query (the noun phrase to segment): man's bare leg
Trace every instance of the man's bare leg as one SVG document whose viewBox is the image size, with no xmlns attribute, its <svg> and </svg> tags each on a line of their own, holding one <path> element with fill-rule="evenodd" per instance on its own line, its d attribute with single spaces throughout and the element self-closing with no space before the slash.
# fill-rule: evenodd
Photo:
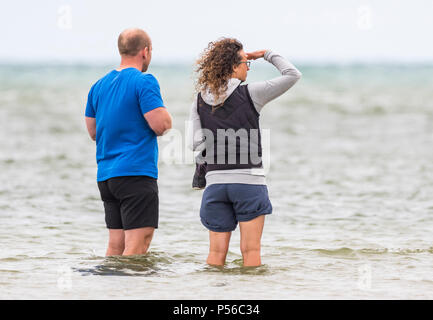
<svg viewBox="0 0 433 320">
<path fill-rule="evenodd" d="M 109 231 L 109 238 L 108 247 L 106 252 L 106 256 L 121 255 L 122 255 L 123 252 L 125 247 L 125 237 L 124 230 L 122 229 L 108 229 Z"/>
<path fill-rule="evenodd" d="M 240 227 L 241 239 L 240 245 L 243 258 L 243 266 L 261 266 L 261 257 L 260 253 L 261 245 L 261 238 L 265 219 L 265 215 L 261 215 L 249 221 L 243 222 L 239 222 Z"/>
<path fill-rule="evenodd" d="M 146 253 L 150 245 L 154 233 L 155 227 L 145 227 L 143 228 L 138 228 L 129 230 L 125 230 L 125 248 L 122 255 L 138 255 Z"/>
<path fill-rule="evenodd" d="M 209 231 L 210 246 L 209 253 L 207 260 L 207 264 L 214 265 L 222 266 L 225 264 L 226 256 L 228 251 L 231 234 L 231 232 L 217 232 Z"/>
</svg>

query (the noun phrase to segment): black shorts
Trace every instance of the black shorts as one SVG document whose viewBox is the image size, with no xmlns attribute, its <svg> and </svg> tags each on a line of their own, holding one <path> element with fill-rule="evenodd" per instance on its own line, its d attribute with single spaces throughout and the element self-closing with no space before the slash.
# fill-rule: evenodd
<svg viewBox="0 0 433 320">
<path fill-rule="evenodd" d="M 159 205 L 157 179 L 146 176 L 124 176 L 122 177 L 114 177 L 104 181 L 99 181 L 98 185 L 105 210 L 105 220 L 108 229 L 122 229 L 126 230 L 138 228 L 149 227 L 158 228 Z"/>
</svg>

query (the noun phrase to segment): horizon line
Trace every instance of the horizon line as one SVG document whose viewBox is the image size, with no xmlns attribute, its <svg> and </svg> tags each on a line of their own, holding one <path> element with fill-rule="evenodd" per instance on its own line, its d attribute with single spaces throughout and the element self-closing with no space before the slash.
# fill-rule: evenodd
<svg viewBox="0 0 433 320">
<path fill-rule="evenodd" d="M 343 65 L 347 66 L 354 65 L 411 65 L 409 66 L 433 65 L 433 59 L 418 60 L 400 59 L 349 59 L 345 60 L 329 59 L 289 59 L 293 64 L 306 66 L 311 65 L 317 66 L 334 65 Z M 89 66 L 100 67 L 112 65 L 118 65 L 120 61 L 108 60 L 83 59 L 79 60 L 53 59 L 37 59 L 33 60 L 13 59 L 0 59 L 0 66 L 5 66 L 9 65 L 14 66 L 20 65 L 27 66 L 33 64 L 36 66 Z M 172 65 L 181 66 L 190 66 L 194 64 L 195 59 L 176 59 L 154 59 L 151 64 L 151 66 L 168 66 Z M 258 67 L 262 67 L 262 61 L 259 61 Z"/>
</svg>

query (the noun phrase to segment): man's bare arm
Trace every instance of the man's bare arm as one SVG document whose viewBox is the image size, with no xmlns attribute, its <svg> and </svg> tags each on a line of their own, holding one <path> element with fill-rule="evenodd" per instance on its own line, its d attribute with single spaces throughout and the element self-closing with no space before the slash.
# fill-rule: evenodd
<svg viewBox="0 0 433 320">
<path fill-rule="evenodd" d="M 162 135 L 168 130 L 172 128 L 172 118 L 170 114 L 165 107 L 160 107 L 155 109 L 154 109 L 144 114 L 144 116 L 146 120 L 151 128 L 156 134 L 157 136 L 161 136 Z"/>
<path fill-rule="evenodd" d="M 85 120 L 88 132 L 90 136 L 93 141 L 96 141 L 96 119 L 91 117 L 85 117 Z"/>
</svg>

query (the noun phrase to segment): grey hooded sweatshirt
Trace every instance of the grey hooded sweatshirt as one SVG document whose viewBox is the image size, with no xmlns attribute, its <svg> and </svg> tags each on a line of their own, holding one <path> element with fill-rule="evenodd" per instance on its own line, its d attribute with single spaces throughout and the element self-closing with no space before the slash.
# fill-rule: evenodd
<svg viewBox="0 0 433 320">
<path fill-rule="evenodd" d="M 278 77 L 270 80 L 251 83 L 247 86 L 257 112 L 260 113 L 265 104 L 278 97 L 292 87 L 300 78 L 302 74 L 295 66 L 281 56 L 268 50 L 264 55 L 264 59 L 274 65 L 282 75 Z M 242 169 L 216 170 L 206 173 L 206 187 L 218 183 L 237 183 L 266 185 L 264 168 L 252 168 L 250 169 Z M 188 147 L 194 151 L 202 151 L 205 147 L 204 138 L 201 126 L 199 114 L 197 112 L 197 99 L 195 99 L 191 108 L 188 126 L 187 135 Z M 209 92 L 202 92 L 202 99 L 209 105 L 218 105 L 225 101 L 233 92 L 241 82 L 239 79 L 231 78 L 228 82 L 226 94 L 216 101 L 213 95 Z"/>
</svg>

